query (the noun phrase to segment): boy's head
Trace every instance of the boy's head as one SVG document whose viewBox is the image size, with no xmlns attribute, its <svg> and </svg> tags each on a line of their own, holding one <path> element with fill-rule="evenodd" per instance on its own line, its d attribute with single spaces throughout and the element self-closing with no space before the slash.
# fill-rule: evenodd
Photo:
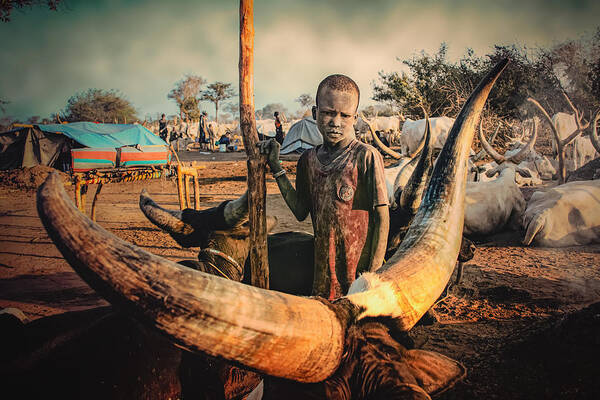
<svg viewBox="0 0 600 400">
<path fill-rule="evenodd" d="M 342 141 L 347 141 L 354 138 L 354 125 L 356 121 L 360 94 L 357 84 L 350 78 L 344 75 L 336 74 L 327 77 L 319 84 L 316 96 L 316 105 L 312 110 L 313 117 L 317 122 L 317 126 L 326 144 L 332 145 Z"/>
<path fill-rule="evenodd" d="M 274 117 L 278 117 L 279 116 L 279 112 L 277 111 L 274 112 Z"/>
</svg>

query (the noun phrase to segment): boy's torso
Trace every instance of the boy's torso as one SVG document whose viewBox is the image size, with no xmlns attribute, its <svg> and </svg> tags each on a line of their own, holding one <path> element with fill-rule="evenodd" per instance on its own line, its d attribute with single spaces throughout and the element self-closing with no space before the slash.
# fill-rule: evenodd
<svg viewBox="0 0 600 400">
<path fill-rule="evenodd" d="M 353 139 L 346 149 L 325 166 L 317 157 L 318 148 L 313 148 L 304 154 L 298 164 L 299 170 L 304 169 L 304 178 L 299 179 L 306 187 L 299 190 L 309 204 L 315 237 L 315 271 L 313 294 L 330 298 L 336 298 L 344 295 L 355 278 L 357 273 L 364 272 L 369 265 L 372 233 L 369 226 L 369 219 L 373 204 L 372 191 L 367 187 L 371 182 L 366 178 L 365 159 L 373 149 Z"/>
</svg>

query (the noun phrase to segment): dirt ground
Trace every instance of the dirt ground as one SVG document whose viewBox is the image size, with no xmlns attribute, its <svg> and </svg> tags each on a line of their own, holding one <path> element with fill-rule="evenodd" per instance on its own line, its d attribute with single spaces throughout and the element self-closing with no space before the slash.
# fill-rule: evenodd
<svg viewBox="0 0 600 400">
<path fill-rule="evenodd" d="M 466 379 L 451 390 L 440 396 L 444 399 L 487 398 L 499 399 L 510 398 L 600 398 L 599 369 L 596 362 L 600 356 L 600 307 L 585 308 L 600 300 L 600 244 L 559 249 L 520 246 L 521 233 L 505 232 L 478 243 L 475 257 L 465 265 L 462 283 L 451 288 L 448 295 L 435 306 L 434 311 L 439 323 L 414 328 L 411 334 L 419 346 L 437 351 L 462 362 L 469 369 Z M 48 237 L 37 216 L 34 186 L 40 182 L 20 184 L 4 176 L 0 181 L 0 307 L 18 307 L 31 319 L 68 311 L 84 309 L 107 304 L 73 272 Z M 154 227 L 138 209 L 138 195 L 144 187 L 161 206 L 173 209 L 178 208 L 175 180 L 158 179 L 150 181 L 105 185 L 100 196 L 97 211 L 98 223 L 119 237 L 155 254 L 174 260 L 194 259 L 197 249 L 182 249 L 166 234 Z M 245 189 L 246 165 L 244 154 L 202 154 L 181 152 L 183 162 L 196 160 L 206 167 L 201 172 L 201 207 L 206 208 L 241 195 Z M 312 232 L 310 221 L 297 222 L 283 201 L 272 178 L 267 178 L 267 212 L 280 220 L 274 231 L 300 230 Z M 295 171 L 295 160 L 282 161 L 292 179 Z"/>
</svg>

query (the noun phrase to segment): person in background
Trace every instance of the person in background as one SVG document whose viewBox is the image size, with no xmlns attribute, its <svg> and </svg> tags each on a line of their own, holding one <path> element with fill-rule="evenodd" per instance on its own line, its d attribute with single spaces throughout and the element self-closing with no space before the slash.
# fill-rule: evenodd
<svg viewBox="0 0 600 400">
<path fill-rule="evenodd" d="M 215 149 L 216 143 L 217 133 L 214 124 L 213 125 L 212 123 L 208 125 L 207 134 L 207 140 L 206 138 L 207 144 L 207 148 L 210 152 L 217 150 Z"/>
<path fill-rule="evenodd" d="M 200 116 L 199 124 L 198 129 L 198 136 L 197 140 L 200 145 L 200 151 L 203 150 L 207 150 L 208 148 L 209 141 L 207 129 L 207 112 L 203 111 Z"/>
<path fill-rule="evenodd" d="M 220 138 L 218 142 L 219 143 L 220 151 L 231 151 L 230 146 L 231 145 L 231 141 L 229 136 L 229 132 L 227 130 Z"/>
<path fill-rule="evenodd" d="M 285 136 L 283 131 L 281 119 L 280 119 L 278 110 L 274 112 L 275 124 L 276 131 L 275 140 L 281 145 L 283 142 Z"/>
<path fill-rule="evenodd" d="M 162 114 L 161 118 L 159 121 L 159 137 L 166 142 L 167 141 L 168 133 L 168 129 L 167 124 L 168 122 L 165 115 L 166 114 Z"/>
</svg>

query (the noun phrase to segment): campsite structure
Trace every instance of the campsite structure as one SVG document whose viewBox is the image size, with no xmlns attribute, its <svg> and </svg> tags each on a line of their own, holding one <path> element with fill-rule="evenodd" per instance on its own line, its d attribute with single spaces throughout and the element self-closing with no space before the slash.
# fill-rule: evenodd
<svg viewBox="0 0 600 400">
<path fill-rule="evenodd" d="M 92 204 L 91 219 L 95 220 L 96 202 L 104 184 L 160 178 L 170 174 L 169 162 L 170 156 L 167 143 L 140 124 L 105 124 L 90 122 L 76 122 L 65 124 L 33 125 L 20 126 L 10 131 L 0 134 L 0 152 L 1 156 L 0 169 L 31 167 L 40 165 L 53 167 L 71 173 L 71 183 L 75 189 L 74 197 L 78 209 L 84 212 L 88 185 L 98 184 Z"/>
<path fill-rule="evenodd" d="M 295 152 L 302 152 L 323 143 L 322 137 L 318 130 L 316 123 L 311 117 L 307 118 L 304 118 L 293 125 L 291 127 L 286 135 L 281 147 L 280 154 L 289 154 Z"/>
</svg>

